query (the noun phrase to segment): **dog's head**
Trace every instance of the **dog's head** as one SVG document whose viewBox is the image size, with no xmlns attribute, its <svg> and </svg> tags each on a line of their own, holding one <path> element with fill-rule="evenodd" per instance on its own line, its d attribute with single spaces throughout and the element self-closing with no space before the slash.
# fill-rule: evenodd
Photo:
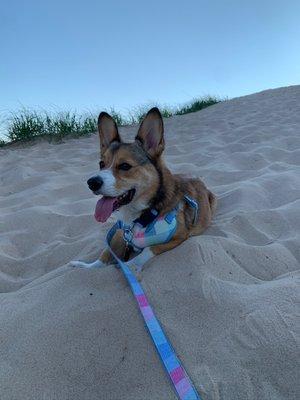
<svg viewBox="0 0 300 400">
<path fill-rule="evenodd" d="M 100 140 L 100 152 L 101 158 L 99 164 L 100 172 L 88 179 L 87 183 L 89 187 L 94 194 L 103 196 L 97 203 L 95 213 L 95 218 L 100 222 L 105 222 L 114 211 L 123 207 L 131 207 L 136 211 L 141 211 L 149 207 L 160 186 L 161 181 L 160 158 L 164 149 L 163 122 L 161 115 L 158 108 L 152 108 L 145 117 L 140 126 L 134 142 L 132 143 L 123 143 L 119 135 L 116 123 L 110 115 L 104 112 L 100 113 L 98 120 L 98 128 Z"/>
</svg>

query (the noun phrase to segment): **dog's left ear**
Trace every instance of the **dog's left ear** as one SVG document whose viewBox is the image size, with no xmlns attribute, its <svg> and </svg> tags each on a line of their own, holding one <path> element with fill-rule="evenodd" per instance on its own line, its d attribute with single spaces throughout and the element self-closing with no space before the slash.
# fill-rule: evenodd
<svg viewBox="0 0 300 400">
<path fill-rule="evenodd" d="M 165 146 L 164 137 L 164 128 L 163 121 L 159 108 L 155 107 L 148 111 L 139 128 L 138 133 L 135 139 L 141 143 L 144 149 L 152 158 L 159 157 L 163 151 Z"/>
<path fill-rule="evenodd" d="M 98 120 L 98 128 L 100 140 L 100 146 L 101 154 L 103 155 L 106 150 L 112 142 L 121 142 L 121 139 L 119 135 L 118 130 L 116 123 L 112 117 L 107 113 L 102 111 L 99 115 Z"/>
</svg>

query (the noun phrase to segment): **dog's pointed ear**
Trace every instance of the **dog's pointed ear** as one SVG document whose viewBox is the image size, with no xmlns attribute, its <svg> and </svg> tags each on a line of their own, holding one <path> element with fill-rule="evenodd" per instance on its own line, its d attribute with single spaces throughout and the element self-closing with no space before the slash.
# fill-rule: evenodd
<svg viewBox="0 0 300 400">
<path fill-rule="evenodd" d="M 158 108 L 154 107 L 147 113 L 140 126 L 136 137 L 136 141 L 140 142 L 145 151 L 153 158 L 160 156 L 164 149 L 165 144 L 164 139 L 164 129 L 163 120 L 160 112 Z"/>
<path fill-rule="evenodd" d="M 102 111 L 99 115 L 98 120 L 98 129 L 100 140 L 100 148 L 101 154 L 103 154 L 112 142 L 121 142 L 121 139 L 119 135 L 118 130 L 116 123 L 112 117 L 107 113 Z"/>
</svg>

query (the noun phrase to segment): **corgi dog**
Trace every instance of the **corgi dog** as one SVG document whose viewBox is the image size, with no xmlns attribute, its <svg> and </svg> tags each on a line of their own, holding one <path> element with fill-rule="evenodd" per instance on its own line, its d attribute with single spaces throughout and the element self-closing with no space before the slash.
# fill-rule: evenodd
<svg viewBox="0 0 300 400">
<path fill-rule="evenodd" d="M 87 181 L 89 189 L 96 195 L 102 196 L 97 203 L 95 211 L 95 217 L 98 222 L 105 222 L 116 210 L 120 210 L 124 222 L 128 224 L 146 215 L 149 210 L 155 210 L 157 217 L 163 217 L 176 208 L 176 230 L 168 242 L 155 244 L 145 248 L 136 255 L 135 251 L 127 246 L 122 231 L 117 231 L 111 243 L 112 249 L 118 257 L 133 264 L 135 269 L 140 271 L 145 263 L 154 256 L 174 248 L 191 236 L 200 235 L 210 224 L 216 209 L 217 201 L 215 196 L 200 179 L 192 178 L 186 178 L 177 174 L 172 174 L 166 165 L 162 156 L 165 146 L 163 120 L 159 109 L 155 107 L 148 112 L 141 123 L 133 143 L 124 143 L 119 134 L 117 126 L 113 118 L 107 112 L 101 112 L 98 119 L 98 127 L 100 142 L 100 153 L 99 172 Z M 80 261 L 74 261 L 70 264 L 78 267 L 95 268 L 115 262 L 108 248 L 105 247 L 99 259 L 91 263 L 87 263 Z M 184 200 L 185 195 L 194 200 L 198 206 L 198 211 L 195 216 L 195 210 L 189 203 Z"/>
</svg>

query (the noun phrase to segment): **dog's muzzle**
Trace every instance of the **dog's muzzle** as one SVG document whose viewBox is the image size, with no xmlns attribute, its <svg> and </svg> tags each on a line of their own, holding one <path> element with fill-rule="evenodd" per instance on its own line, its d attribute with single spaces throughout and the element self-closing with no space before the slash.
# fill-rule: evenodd
<svg viewBox="0 0 300 400">
<path fill-rule="evenodd" d="M 94 192 L 96 192 L 100 189 L 103 184 L 103 181 L 101 177 L 99 176 L 94 176 L 87 180 L 87 184 L 88 184 L 90 190 Z"/>
</svg>

